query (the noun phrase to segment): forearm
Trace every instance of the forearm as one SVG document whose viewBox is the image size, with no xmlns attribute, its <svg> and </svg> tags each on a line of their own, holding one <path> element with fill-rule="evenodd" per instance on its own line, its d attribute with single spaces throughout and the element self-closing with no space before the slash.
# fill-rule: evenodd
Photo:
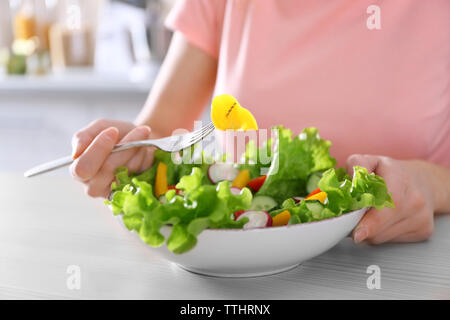
<svg viewBox="0 0 450 320">
<path fill-rule="evenodd" d="M 217 67 L 217 61 L 199 49 L 189 44 L 181 34 L 175 33 L 171 46 L 143 109 L 137 118 L 134 124 L 151 126 L 152 132 L 152 137 L 170 136 L 175 129 L 184 128 L 189 130 L 193 127 L 193 122 L 199 118 L 203 110 L 210 98 L 214 87 Z"/>
</svg>

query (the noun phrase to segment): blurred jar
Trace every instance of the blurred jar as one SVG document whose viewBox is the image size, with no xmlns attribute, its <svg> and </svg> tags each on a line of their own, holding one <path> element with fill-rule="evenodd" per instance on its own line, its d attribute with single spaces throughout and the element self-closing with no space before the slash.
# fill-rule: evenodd
<svg viewBox="0 0 450 320">
<path fill-rule="evenodd" d="M 36 25 L 36 34 L 39 39 L 39 51 L 49 50 L 49 36 L 51 25 L 57 21 L 58 15 L 57 9 L 59 0 L 35 0 L 35 11 L 37 24 Z"/>
<path fill-rule="evenodd" d="M 11 0 L 10 3 L 13 15 L 14 40 L 26 40 L 30 39 L 36 35 L 36 27 L 35 4 L 35 0 Z"/>
<path fill-rule="evenodd" d="M 99 10 L 103 1 L 99 0 L 58 0 L 58 20 L 50 27 L 50 48 L 52 65 L 55 70 L 62 70 L 68 67 L 92 67 L 94 62 L 95 50 L 96 30 Z"/>
<path fill-rule="evenodd" d="M 9 3 L 8 1 L 0 1 L 0 50 L 4 48 L 8 48 L 11 46 L 13 39 L 13 35 L 11 25 Z"/>
<path fill-rule="evenodd" d="M 165 19 L 173 5 L 174 0 L 147 0 L 147 6 L 146 10 L 147 14 L 147 19 L 148 37 L 150 50 L 152 59 L 158 61 L 162 61 L 167 53 L 170 43 L 172 35 L 171 31 L 165 27 L 164 23 Z"/>
</svg>

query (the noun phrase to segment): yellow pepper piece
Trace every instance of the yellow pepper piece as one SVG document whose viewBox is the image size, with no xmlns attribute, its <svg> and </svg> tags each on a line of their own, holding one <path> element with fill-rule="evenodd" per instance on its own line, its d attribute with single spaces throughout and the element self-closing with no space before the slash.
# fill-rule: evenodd
<svg viewBox="0 0 450 320">
<path fill-rule="evenodd" d="M 158 166 L 157 166 L 155 182 L 155 194 L 156 198 L 158 198 L 162 195 L 166 193 L 168 191 L 167 176 L 167 166 L 164 162 L 159 162 Z"/>
<path fill-rule="evenodd" d="M 325 201 L 327 197 L 327 193 L 325 192 L 320 192 L 318 193 L 313 195 L 305 199 L 306 200 L 318 200 L 323 204 Z"/>
<path fill-rule="evenodd" d="M 272 226 L 282 226 L 287 225 L 291 216 L 290 212 L 288 210 L 284 210 L 286 211 L 283 211 L 277 215 L 272 219 Z"/>
<path fill-rule="evenodd" d="M 253 115 L 246 109 L 242 107 L 234 97 L 230 95 L 224 94 L 215 97 L 212 102 L 211 114 L 211 118 L 215 127 L 220 130 L 257 130 L 258 128 L 256 121 Z"/>
<path fill-rule="evenodd" d="M 241 170 L 235 179 L 232 184 L 232 187 L 236 187 L 241 189 L 245 187 L 247 187 L 246 186 L 250 180 L 250 174 L 248 169 L 243 169 L 245 170 Z"/>
</svg>

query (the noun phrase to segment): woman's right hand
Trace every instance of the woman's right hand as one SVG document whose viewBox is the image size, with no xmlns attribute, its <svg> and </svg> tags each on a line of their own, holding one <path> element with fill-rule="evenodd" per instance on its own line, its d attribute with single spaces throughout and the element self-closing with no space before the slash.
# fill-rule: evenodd
<svg viewBox="0 0 450 320">
<path fill-rule="evenodd" d="M 140 172 L 150 167 L 153 162 L 153 156 L 154 148 L 150 147 L 135 148 L 115 153 L 110 153 L 116 144 L 125 142 L 148 139 L 150 135 L 150 128 L 147 126 L 136 126 L 132 123 L 123 121 L 101 119 L 93 122 L 86 127 L 75 133 L 72 140 L 72 155 L 75 160 L 71 166 L 70 170 L 73 177 L 84 184 L 86 194 L 92 197 L 102 197 L 107 198 L 110 194 L 110 185 L 114 181 L 115 177 L 114 173 L 116 168 L 122 166 L 127 166 L 130 172 Z"/>
</svg>

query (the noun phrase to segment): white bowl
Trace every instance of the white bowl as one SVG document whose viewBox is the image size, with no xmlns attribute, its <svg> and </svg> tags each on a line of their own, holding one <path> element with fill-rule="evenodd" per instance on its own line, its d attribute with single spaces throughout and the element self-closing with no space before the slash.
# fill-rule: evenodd
<svg viewBox="0 0 450 320">
<path fill-rule="evenodd" d="M 331 248 L 350 233 L 360 220 L 368 208 L 357 210 L 340 216 L 319 221 L 287 226 L 256 229 L 206 229 L 198 237 L 198 244 L 190 251 L 183 254 L 175 254 L 169 251 L 165 245 L 158 248 L 147 247 L 167 260 L 176 264 L 182 268 L 192 272 L 211 276 L 226 277 L 250 277 L 268 275 L 285 271 L 295 267 L 305 261 L 323 253 Z M 170 233 L 170 227 L 166 226 L 161 229 L 162 234 L 167 238 Z M 133 232 L 134 237 L 141 241 L 137 233 Z M 119 220 L 123 226 L 122 220 Z"/>
</svg>

